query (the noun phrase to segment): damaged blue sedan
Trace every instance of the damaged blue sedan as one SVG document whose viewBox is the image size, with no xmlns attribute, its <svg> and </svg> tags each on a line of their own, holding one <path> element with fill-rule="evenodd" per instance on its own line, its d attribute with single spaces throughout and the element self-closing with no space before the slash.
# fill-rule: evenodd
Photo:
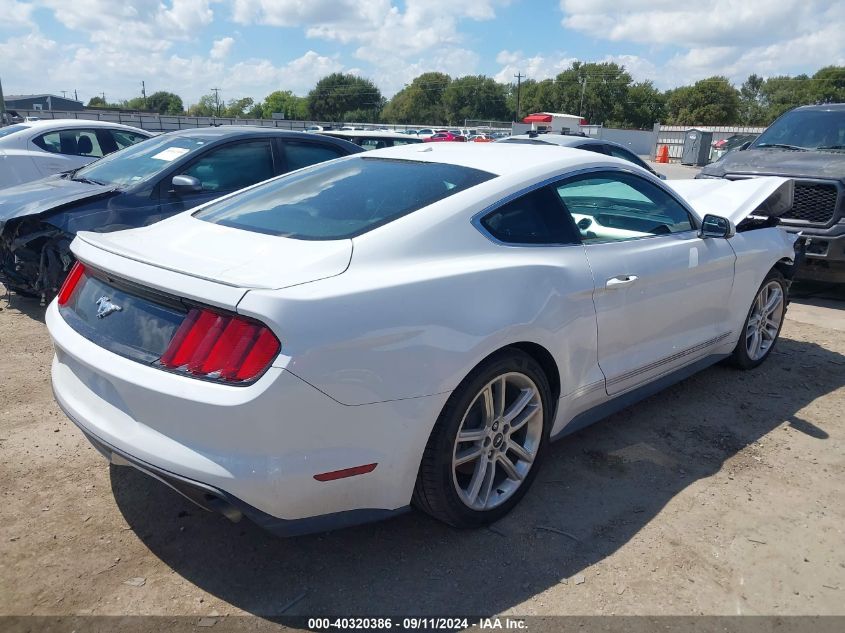
<svg viewBox="0 0 845 633">
<path fill-rule="evenodd" d="M 109 232 L 148 225 L 251 185 L 300 168 L 362 151 L 360 147 L 344 140 L 269 128 L 227 126 L 184 130 L 160 135 L 117 152 L 82 168 L 0 191 L 0 282 L 19 294 L 40 298 L 43 305 L 56 294 L 74 261 L 69 246 L 78 231 Z"/>
</svg>

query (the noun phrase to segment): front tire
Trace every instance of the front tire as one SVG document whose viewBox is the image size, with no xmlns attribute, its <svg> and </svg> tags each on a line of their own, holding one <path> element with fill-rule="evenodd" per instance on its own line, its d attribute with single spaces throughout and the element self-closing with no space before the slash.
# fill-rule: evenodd
<svg viewBox="0 0 845 633">
<path fill-rule="evenodd" d="M 424 452 L 413 496 L 413 504 L 438 519 L 456 527 L 476 527 L 496 521 L 510 511 L 523 497 L 535 477 L 548 440 L 553 405 L 548 380 L 539 363 L 520 349 L 508 348 L 488 358 L 465 379 L 449 398 L 435 425 Z"/>
<path fill-rule="evenodd" d="M 768 274 L 758 290 L 744 323 L 740 338 L 730 360 L 733 365 L 742 369 L 752 369 L 762 364 L 773 350 L 779 336 L 786 313 L 788 288 L 784 276 L 774 268 Z"/>
</svg>

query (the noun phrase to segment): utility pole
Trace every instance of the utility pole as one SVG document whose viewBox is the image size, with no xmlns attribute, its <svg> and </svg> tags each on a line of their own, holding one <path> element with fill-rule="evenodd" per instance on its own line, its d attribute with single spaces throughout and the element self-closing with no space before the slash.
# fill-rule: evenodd
<svg viewBox="0 0 845 633">
<path fill-rule="evenodd" d="M 107 105 L 106 96 L 104 92 L 103 91 L 102 96 L 103 104 L 104 106 Z"/>
<path fill-rule="evenodd" d="M 142 79 L 141 83 L 142 91 L 143 105 L 143 109 L 147 111 L 147 101 L 145 87 L 145 83 Z"/>
<path fill-rule="evenodd" d="M 581 80 L 582 86 L 580 102 L 579 111 L 579 117 L 583 117 L 583 105 L 587 80 L 586 76 Z"/>
<path fill-rule="evenodd" d="M 63 98 L 66 98 L 67 94 L 67 91 L 63 90 L 61 90 L 62 94 L 63 94 Z"/>
<path fill-rule="evenodd" d="M 219 95 L 220 89 L 218 88 L 212 88 L 211 91 L 214 92 L 215 98 L 215 108 L 216 116 L 219 117 L 220 115 L 220 102 Z"/>
<path fill-rule="evenodd" d="M 516 101 L 515 122 L 519 122 L 520 114 L 520 108 L 521 86 L 521 79 L 525 76 L 521 75 L 521 71 L 513 77 L 517 78 L 517 97 Z"/>
<path fill-rule="evenodd" d="M 6 115 L 5 104 L 2 87 L 2 81 L 0 81 L 0 127 L 6 124 Z"/>
<path fill-rule="evenodd" d="M 78 101 L 78 98 L 77 91 L 75 88 L 74 93 L 74 100 Z"/>
</svg>

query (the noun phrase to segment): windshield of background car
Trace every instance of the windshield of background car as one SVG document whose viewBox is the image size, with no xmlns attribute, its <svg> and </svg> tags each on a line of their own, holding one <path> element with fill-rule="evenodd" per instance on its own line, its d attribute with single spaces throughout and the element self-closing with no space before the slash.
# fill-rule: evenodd
<svg viewBox="0 0 845 633">
<path fill-rule="evenodd" d="M 107 185 L 132 185 L 145 180 L 168 168 L 174 162 L 205 147 L 212 139 L 204 137 L 162 135 L 141 142 L 111 154 L 77 171 L 72 178 L 76 180 L 86 180 Z"/>
<path fill-rule="evenodd" d="M 21 125 L 12 125 L 0 128 L 0 138 L 13 134 L 17 132 L 29 129 L 29 126 Z"/>
<path fill-rule="evenodd" d="M 768 145 L 780 146 L 785 145 L 800 149 L 840 149 L 845 150 L 845 110 L 794 110 L 777 119 L 770 127 L 763 132 L 751 146 L 751 148 L 764 148 Z"/>
<path fill-rule="evenodd" d="M 212 204 L 197 212 L 194 217 L 217 224 L 250 231 L 299 239 L 328 240 L 354 237 L 492 178 L 493 174 L 465 167 L 445 164 L 378 158 L 357 157 L 349 159 L 327 162 L 260 185 L 248 191 Z"/>
</svg>

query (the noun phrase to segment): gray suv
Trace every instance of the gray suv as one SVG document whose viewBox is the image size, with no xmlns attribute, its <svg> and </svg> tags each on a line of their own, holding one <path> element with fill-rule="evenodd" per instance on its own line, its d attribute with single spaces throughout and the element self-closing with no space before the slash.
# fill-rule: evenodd
<svg viewBox="0 0 845 633">
<path fill-rule="evenodd" d="M 793 209 L 780 216 L 782 227 L 791 232 L 801 232 L 806 238 L 806 259 L 797 272 L 796 278 L 845 284 L 845 103 L 797 107 L 778 118 L 755 140 L 704 168 L 697 178 L 724 178 L 734 180 L 763 176 L 780 176 L 793 178 L 795 182 Z"/>
</svg>

